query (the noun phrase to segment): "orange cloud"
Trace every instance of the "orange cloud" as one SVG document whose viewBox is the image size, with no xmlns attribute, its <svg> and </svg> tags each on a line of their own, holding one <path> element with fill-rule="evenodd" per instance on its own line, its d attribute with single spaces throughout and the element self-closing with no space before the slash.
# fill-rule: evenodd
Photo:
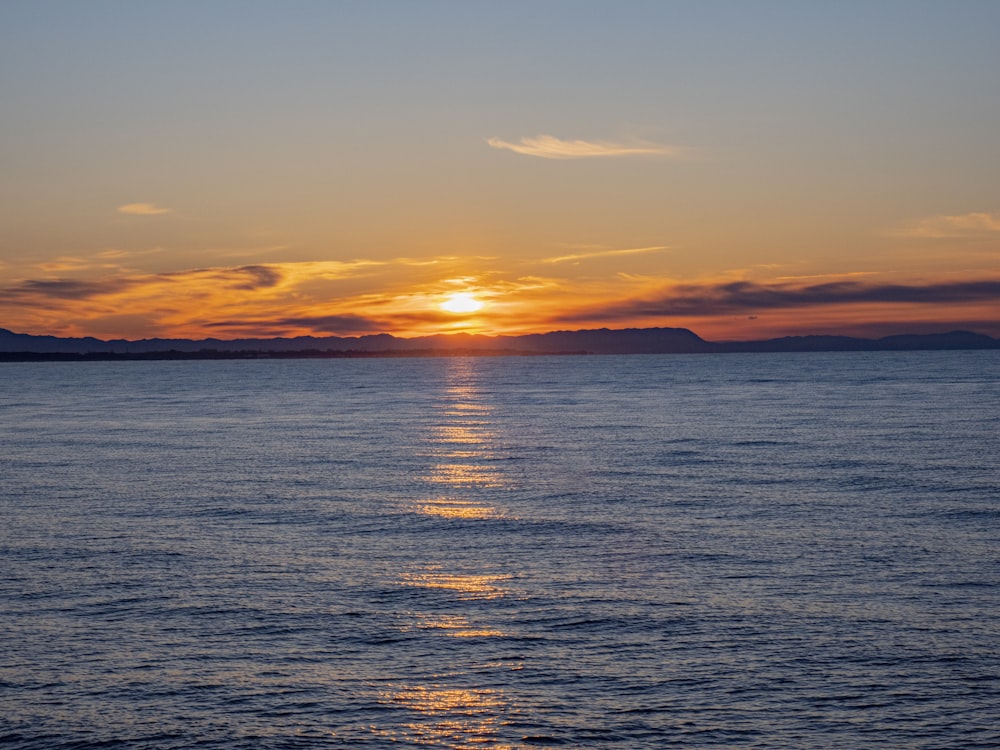
<svg viewBox="0 0 1000 750">
<path fill-rule="evenodd" d="M 448 274 L 452 289 L 456 278 L 446 259 L 439 265 L 415 264 L 404 259 L 397 263 L 364 260 L 262 264 L 153 273 L 118 272 L 91 278 L 27 278 L 0 290 L 0 320 L 15 329 L 66 335 L 125 335 L 111 327 L 120 323 L 133 333 L 141 321 L 146 321 L 146 329 L 156 336 L 168 330 L 172 336 L 237 335 L 303 335 L 315 332 L 340 333 L 411 330 L 412 325 L 440 327 L 445 321 L 441 315 L 421 318 L 419 310 L 437 306 L 439 300 L 428 293 L 414 294 L 414 287 L 433 282 L 441 293 L 450 283 L 433 281 L 443 272 Z"/>
<path fill-rule="evenodd" d="M 139 216 L 148 216 L 168 214 L 173 212 L 172 209 L 159 207 L 151 203 L 130 203 L 118 207 L 117 212 L 125 214 Z"/>
<path fill-rule="evenodd" d="M 380 261 L 363 260 L 257 264 L 150 273 L 121 270 L 100 276 L 72 278 L 26 278 L 0 289 L 0 319 L 5 327 L 21 332 L 110 337 L 176 336 L 189 338 L 367 334 L 384 332 L 402 336 L 455 332 L 498 334 L 538 332 L 571 328 L 683 326 L 711 339 L 736 339 L 805 332 L 857 330 L 867 324 L 896 325 L 908 321 L 1000 333 L 995 313 L 1000 297 L 1000 279 L 962 279 L 898 283 L 847 274 L 838 279 L 787 279 L 764 282 L 730 278 L 685 283 L 655 275 L 595 273 L 588 275 L 555 273 L 569 256 L 540 260 L 486 261 L 443 256 L 435 259 Z M 473 294 L 484 303 L 482 309 L 458 315 L 441 310 L 441 301 L 457 291 Z M 581 257 L 656 251 L 658 247 L 579 253 Z"/>
<path fill-rule="evenodd" d="M 121 262 L 162 252 L 160 248 L 155 248 L 150 250 L 140 251 L 129 251 L 117 249 L 108 249 L 86 256 L 60 256 L 51 260 L 35 264 L 34 268 L 40 269 L 48 274 L 77 274 L 88 271 L 115 272 L 126 272 Z"/>
<path fill-rule="evenodd" d="M 486 139 L 488 144 L 492 148 L 509 150 L 519 154 L 549 159 L 570 159 L 642 155 L 675 156 L 679 154 L 679 149 L 657 144 L 641 143 L 627 144 L 604 141 L 563 140 L 550 135 L 540 135 L 533 137 L 525 137 L 514 143 L 495 138 Z"/>
<path fill-rule="evenodd" d="M 929 217 L 921 220 L 912 225 L 890 233 L 893 236 L 934 239 L 951 239 L 976 238 L 1000 233 L 1000 215 L 982 212 L 975 212 L 961 215 L 944 215 Z"/>
<path fill-rule="evenodd" d="M 667 246 L 652 246 L 648 247 L 620 249 L 599 250 L 558 256 L 543 259 L 542 262 L 552 264 L 598 258 L 640 254 L 659 252 L 667 249 Z"/>
</svg>

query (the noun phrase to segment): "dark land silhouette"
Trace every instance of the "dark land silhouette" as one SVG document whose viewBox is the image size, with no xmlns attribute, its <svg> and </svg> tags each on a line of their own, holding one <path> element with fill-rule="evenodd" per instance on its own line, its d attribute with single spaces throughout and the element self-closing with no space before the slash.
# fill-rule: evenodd
<svg viewBox="0 0 1000 750">
<path fill-rule="evenodd" d="M 0 361 L 280 358 L 533 355 L 546 354 L 604 354 L 871 351 L 1000 349 L 1000 339 L 963 330 L 946 333 L 896 335 L 875 339 L 825 335 L 791 336 L 757 341 L 711 342 L 684 328 L 608 328 L 510 336 L 451 334 L 399 339 L 386 333 L 356 337 L 314 337 L 234 339 L 182 339 L 102 340 L 95 338 L 65 338 L 14 333 L 0 328 Z"/>
</svg>

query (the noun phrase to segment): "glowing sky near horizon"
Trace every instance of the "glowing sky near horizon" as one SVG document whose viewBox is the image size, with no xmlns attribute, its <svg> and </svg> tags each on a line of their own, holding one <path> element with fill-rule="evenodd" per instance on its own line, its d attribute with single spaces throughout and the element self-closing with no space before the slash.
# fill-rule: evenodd
<svg viewBox="0 0 1000 750">
<path fill-rule="evenodd" d="M 679 326 L 720 341 L 810 332 L 870 335 L 963 328 L 1000 336 L 1000 2 L 582 2 L 68 2 L 12 0 L 0 5 L 0 326 L 17 332 L 119 338 L 393 334 L 406 336 L 455 331 L 518 333 L 597 327 Z M 447 307 L 458 294 L 479 304 Z"/>
</svg>

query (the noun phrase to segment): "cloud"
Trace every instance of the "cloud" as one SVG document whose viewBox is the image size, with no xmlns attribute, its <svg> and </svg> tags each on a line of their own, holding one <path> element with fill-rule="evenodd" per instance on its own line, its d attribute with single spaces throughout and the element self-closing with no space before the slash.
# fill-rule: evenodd
<svg viewBox="0 0 1000 750">
<path fill-rule="evenodd" d="M 942 215 L 925 218 L 912 225 L 890 233 L 894 236 L 935 239 L 944 239 L 971 238 L 1000 233 L 1000 215 L 982 212 L 977 212 L 960 215 Z"/>
<path fill-rule="evenodd" d="M 22 304 L 44 304 L 45 299 L 82 300 L 105 295 L 119 293 L 139 283 L 137 280 L 126 278 L 111 278 L 102 280 L 91 281 L 59 279 L 55 280 L 27 280 L 3 290 L 4 295 L 17 300 Z"/>
<path fill-rule="evenodd" d="M 261 330 L 270 331 L 274 336 L 286 335 L 290 331 L 297 331 L 296 335 L 301 335 L 301 329 L 307 329 L 314 335 L 335 335 L 339 336 L 376 333 L 386 330 L 385 323 L 358 315 L 349 314 L 286 317 L 264 320 L 231 320 L 205 323 L 206 328 L 224 329 L 228 332 L 243 335 L 259 336 Z"/>
<path fill-rule="evenodd" d="M 257 264 L 198 268 L 149 273 L 123 269 L 116 273 L 87 278 L 27 278 L 0 287 L 0 316 L 20 330 L 42 330 L 75 335 L 139 335 L 144 319 L 151 335 L 169 331 L 174 336 L 198 337 L 210 331 L 239 335 L 350 335 L 398 329 L 393 316 L 411 306 L 404 291 L 422 280 L 420 270 L 402 262 L 355 260 Z M 428 277 L 437 278 L 437 266 L 426 268 Z"/>
<path fill-rule="evenodd" d="M 134 258 L 162 252 L 160 248 L 141 251 L 130 251 L 112 248 L 84 256 L 60 256 L 51 260 L 37 263 L 35 267 L 49 274 L 61 274 L 72 273 L 77 274 L 84 271 L 114 271 L 123 272 L 127 270 L 121 262 Z"/>
<path fill-rule="evenodd" d="M 678 285 L 651 299 L 630 300 L 560 318 L 564 321 L 600 318 L 611 320 L 664 316 L 688 316 L 747 315 L 763 310 L 774 310 L 845 304 L 955 304 L 1000 300 L 1000 280 L 954 282 L 920 285 L 896 284 L 870 284 L 848 281 L 798 286 L 787 284 L 766 285 L 743 281 L 702 285 Z"/>
<path fill-rule="evenodd" d="M 810 279 L 833 278 L 841 278 L 871 276 L 878 275 L 880 271 L 856 271 L 854 272 L 835 273 L 800 275 L 786 275 L 775 277 L 779 281 L 801 281 Z"/>
<path fill-rule="evenodd" d="M 599 157 L 646 155 L 673 156 L 677 155 L 678 149 L 662 145 L 645 143 L 626 144 L 603 141 L 563 140 L 550 135 L 540 135 L 533 137 L 525 137 L 516 143 L 512 143 L 496 138 L 487 139 L 488 145 L 493 148 L 509 150 L 519 154 L 549 159 L 571 159 Z"/>
<path fill-rule="evenodd" d="M 62 256 L 50 261 L 38 263 L 37 267 L 47 273 L 62 273 L 84 269 L 93 268 L 94 264 L 82 258 Z"/>
<path fill-rule="evenodd" d="M 251 290 L 274 287 L 282 280 L 283 275 L 277 268 L 261 265 L 249 265 L 229 270 L 226 275 L 233 283 L 231 288 L 239 290 Z"/>
<path fill-rule="evenodd" d="M 50 300 L 85 300 L 111 295 L 117 295 L 127 291 L 145 291 L 152 295 L 163 293 L 165 284 L 190 288 L 199 288 L 208 291 L 224 288 L 241 291 L 253 291 L 277 286 L 284 279 L 281 270 L 275 267 L 259 265 L 249 265 L 235 268 L 218 268 L 196 269 L 165 273 L 112 276 L 93 280 L 58 279 L 46 280 L 26 280 L 0 291 L 4 295 L 24 305 L 46 306 Z"/>
<path fill-rule="evenodd" d="M 159 207 L 151 203 L 130 203 L 118 207 L 117 211 L 124 214 L 140 216 L 145 216 L 160 215 L 172 213 L 172 209 Z"/>
<path fill-rule="evenodd" d="M 582 260 L 595 258 L 648 253 L 666 250 L 668 246 L 652 246 L 648 247 L 608 250 L 602 250 L 591 252 L 571 254 L 542 259 L 543 263 L 555 264 L 565 262 Z"/>
</svg>

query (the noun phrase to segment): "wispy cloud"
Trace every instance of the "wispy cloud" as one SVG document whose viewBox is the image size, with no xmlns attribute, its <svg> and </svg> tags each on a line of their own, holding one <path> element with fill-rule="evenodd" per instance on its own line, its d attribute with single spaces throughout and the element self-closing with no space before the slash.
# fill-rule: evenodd
<svg viewBox="0 0 1000 750">
<path fill-rule="evenodd" d="M 24 278 L 0 287 L 0 317 L 18 330 L 51 332 L 66 335 L 169 335 L 195 337 L 223 332 L 229 335 L 302 335 L 313 333 L 345 335 L 399 329 L 400 312 L 425 309 L 442 319 L 423 326 L 434 328 L 451 321 L 428 295 L 410 305 L 406 297 L 407 291 L 437 280 L 439 270 L 450 262 L 445 257 L 440 265 L 423 268 L 406 262 L 363 260 L 252 264 L 230 267 L 204 267 L 152 273 L 123 268 L 87 278 L 63 275 L 53 278 Z M 78 268 L 64 262 L 73 274 Z"/>
<path fill-rule="evenodd" d="M 26 280 L 0 291 L 6 298 L 18 301 L 20 305 L 46 306 L 53 300 L 84 300 L 120 294 L 128 290 L 142 291 L 150 297 L 166 292 L 165 284 L 174 287 L 198 288 L 207 291 L 225 289 L 237 291 L 253 291 L 277 286 L 284 279 L 281 269 L 275 266 L 251 265 L 232 268 L 208 268 L 153 274 L 115 275 L 93 280 L 63 279 L 39 280 Z"/>
<path fill-rule="evenodd" d="M 268 331 L 267 335 L 282 336 L 293 330 L 300 336 L 302 329 L 307 329 L 310 335 L 326 336 L 331 335 L 341 336 L 378 333 L 385 330 L 386 323 L 362 316 L 350 314 L 336 315 L 304 316 L 254 320 L 226 320 L 206 323 L 206 327 L 213 329 L 224 329 L 228 335 L 248 336 L 261 336 L 261 331 Z"/>
<path fill-rule="evenodd" d="M 173 212 L 172 209 L 157 206 L 152 203 L 130 203 L 118 207 L 117 212 L 125 214 L 139 216 L 148 216 L 168 214 Z"/>
<path fill-rule="evenodd" d="M 800 281 L 814 279 L 829 279 L 836 278 L 840 279 L 879 275 L 879 271 L 855 271 L 853 272 L 834 273 L 801 275 L 787 275 L 775 277 L 777 281 Z"/>
<path fill-rule="evenodd" d="M 958 215 L 942 215 L 925 218 L 911 225 L 889 232 L 894 236 L 935 239 L 980 237 L 1000 233 L 1000 214 L 980 212 Z"/>
<path fill-rule="evenodd" d="M 492 148 L 509 150 L 519 154 L 549 159 L 573 159 L 599 157 L 632 156 L 644 155 L 675 156 L 679 153 L 678 149 L 663 145 L 640 142 L 628 144 L 605 141 L 565 140 L 545 134 L 537 136 L 521 138 L 518 142 L 512 143 L 495 137 L 487 139 L 487 143 Z"/>
<path fill-rule="evenodd" d="M 83 300 L 106 295 L 117 294 L 137 285 L 139 281 L 135 279 L 123 278 L 110 278 L 94 281 L 61 279 L 51 280 L 26 280 L 12 287 L 2 290 L 2 296 L 24 306 L 30 305 L 45 306 L 51 300 Z"/>
<path fill-rule="evenodd" d="M 131 251 L 111 248 L 83 256 L 60 256 L 51 260 L 39 262 L 33 267 L 49 274 L 78 274 L 85 271 L 119 272 L 124 273 L 128 270 L 122 263 L 130 260 L 163 252 L 161 248 L 155 248 L 139 251 Z"/>
<path fill-rule="evenodd" d="M 661 316 L 708 316 L 750 314 L 764 310 L 776 310 L 847 304 L 955 304 L 1000 301 L 1000 280 L 949 282 L 930 284 L 873 284 L 850 281 L 806 285 L 778 284 L 768 285 L 745 281 L 698 285 L 688 284 L 677 285 L 652 297 L 625 301 L 563 317 L 564 321 L 599 318 L 613 320 L 645 318 Z"/>
<path fill-rule="evenodd" d="M 228 274 L 229 279 L 233 281 L 232 288 L 238 290 L 252 291 L 258 289 L 274 287 L 281 282 L 283 275 L 279 269 L 271 266 L 257 265 L 249 265 L 234 269 Z"/>
<path fill-rule="evenodd" d="M 667 246 L 650 246 L 650 247 L 618 249 L 600 250 L 589 252 L 570 254 L 542 259 L 542 262 L 552 264 L 597 258 L 630 255 L 642 254 L 662 251 L 668 249 Z"/>
</svg>

